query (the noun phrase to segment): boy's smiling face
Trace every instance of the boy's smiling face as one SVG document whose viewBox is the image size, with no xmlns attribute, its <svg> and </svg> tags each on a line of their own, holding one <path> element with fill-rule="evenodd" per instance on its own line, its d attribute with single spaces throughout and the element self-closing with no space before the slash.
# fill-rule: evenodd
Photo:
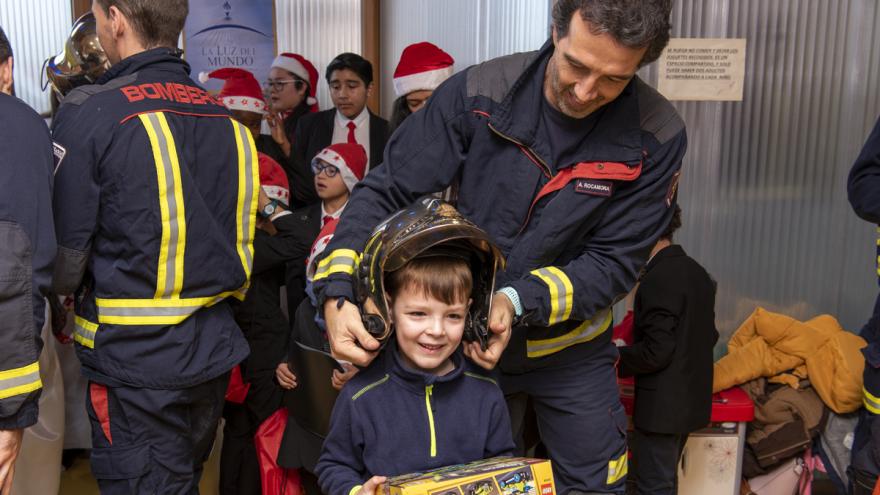
<svg viewBox="0 0 880 495">
<path fill-rule="evenodd" d="M 463 301 L 452 304 L 448 304 L 427 294 L 425 290 L 400 290 L 391 305 L 391 315 L 400 354 L 406 364 L 414 369 L 440 376 L 447 374 L 455 368 L 449 358 L 458 347 L 462 338 L 470 301 Z"/>
</svg>

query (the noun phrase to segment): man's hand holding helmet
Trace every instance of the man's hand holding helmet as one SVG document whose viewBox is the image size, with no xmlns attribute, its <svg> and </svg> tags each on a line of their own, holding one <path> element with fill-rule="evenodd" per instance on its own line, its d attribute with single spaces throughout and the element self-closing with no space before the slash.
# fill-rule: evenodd
<svg viewBox="0 0 880 495">
<path fill-rule="evenodd" d="M 489 316 L 489 329 L 492 333 L 489 337 L 487 349 L 483 350 L 478 342 L 464 342 L 463 347 L 465 355 L 481 367 L 491 370 L 498 362 L 511 337 L 512 325 L 515 313 L 513 305 L 509 298 L 502 293 L 494 293 Z"/>
<path fill-rule="evenodd" d="M 376 356 L 381 346 L 378 340 L 369 334 L 363 324 L 360 310 L 352 303 L 344 299 L 339 300 L 334 298 L 327 300 L 324 304 L 324 315 L 327 333 L 333 356 L 337 359 L 350 362 L 359 366 L 367 366 Z"/>
</svg>

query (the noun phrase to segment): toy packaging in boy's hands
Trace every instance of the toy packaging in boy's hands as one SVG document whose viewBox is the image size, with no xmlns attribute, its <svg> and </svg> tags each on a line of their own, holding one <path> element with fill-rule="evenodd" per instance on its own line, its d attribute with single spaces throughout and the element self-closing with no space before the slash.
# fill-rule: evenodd
<svg viewBox="0 0 880 495">
<path fill-rule="evenodd" d="M 402 475 L 391 478 L 377 491 L 377 495 L 556 495 L 550 460 L 523 458 L 497 457 L 465 464 L 449 466 L 431 471 Z"/>
</svg>

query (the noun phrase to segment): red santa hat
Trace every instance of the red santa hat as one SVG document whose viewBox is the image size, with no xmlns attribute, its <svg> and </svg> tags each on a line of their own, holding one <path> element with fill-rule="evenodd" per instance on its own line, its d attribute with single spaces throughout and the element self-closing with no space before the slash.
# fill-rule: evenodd
<svg viewBox="0 0 880 495">
<path fill-rule="evenodd" d="M 447 53 L 432 43 L 425 42 L 408 45 L 403 51 L 399 62 L 393 75 L 394 90 L 397 96 L 403 96 L 417 90 L 434 90 L 444 81 L 453 74 L 454 59 Z"/>
<path fill-rule="evenodd" d="M 290 72 L 309 84 L 307 103 L 312 106 L 311 112 L 318 111 L 316 95 L 316 91 L 319 75 L 313 64 L 301 55 L 293 53 L 280 53 L 273 61 L 271 67 L 277 67 Z"/>
<path fill-rule="evenodd" d="M 306 265 L 306 275 L 308 280 L 312 280 L 316 272 L 318 263 L 321 255 L 329 244 L 333 236 L 339 220 L 338 218 L 332 218 L 327 221 L 322 228 L 317 238 L 313 244 Z"/>
<path fill-rule="evenodd" d="M 350 192 L 359 181 L 363 179 L 366 171 L 367 163 L 367 158 L 365 150 L 362 145 L 355 143 L 336 143 L 325 148 L 314 157 L 311 163 L 313 172 L 317 173 L 317 169 L 318 161 L 321 160 L 338 168 L 345 184 Z"/>
<path fill-rule="evenodd" d="M 285 208 L 289 208 L 289 201 L 290 197 L 288 177 L 282 167 L 274 160 L 269 156 L 258 152 L 260 183 L 263 190 L 270 199 L 275 200 L 282 204 Z"/>
<path fill-rule="evenodd" d="M 212 78 L 226 81 L 217 97 L 229 110 L 240 110 L 263 114 L 267 114 L 267 106 L 263 98 L 263 93 L 259 83 L 250 71 L 238 68 L 222 68 L 209 73 L 203 72 L 199 74 L 199 79 L 203 84 Z"/>
</svg>

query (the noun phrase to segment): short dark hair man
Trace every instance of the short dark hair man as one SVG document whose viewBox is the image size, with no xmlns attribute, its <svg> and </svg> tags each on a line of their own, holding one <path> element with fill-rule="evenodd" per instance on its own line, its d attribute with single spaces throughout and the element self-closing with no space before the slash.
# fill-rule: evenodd
<svg viewBox="0 0 880 495">
<path fill-rule="evenodd" d="M 681 210 L 676 206 L 675 214 L 653 249 L 635 294 L 634 313 L 634 345 L 619 348 L 621 376 L 635 376 L 635 396 L 633 448 L 633 470 L 637 494 L 677 494 L 677 466 L 689 433 L 706 426 L 710 420 L 712 396 L 713 348 L 719 336 L 714 323 L 715 284 L 705 269 L 685 253 L 682 247 L 673 243 L 673 235 L 681 225 Z"/>
<path fill-rule="evenodd" d="M 388 122 L 370 112 L 366 105 L 373 88 L 373 68 L 369 61 L 354 53 L 342 53 L 333 59 L 328 66 L 325 75 L 334 105 L 333 109 L 303 116 L 296 126 L 294 144 L 294 172 L 298 177 L 291 177 L 293 198 L 301 204 L 311 204 L 319 201 L 314 186 L 310 165 L 311 161 L 318 153 L 329 145 L 344 142 L 361 144 L 364 148 L 368 158 L 368 171 L 380 164 L 388 134 Z"/>
<path fill-rule="evenodd" d="M 0 143 L 0 235 L 0 271 L 3 275 L 0 279 L 0 490 L 4 495 L 11 492 L 16 459 L 20 450 L 24 428 L 36 424 L 38 417 L 38 401 L 42 387 L 38 360 L 42 345 L 40 334 L 44 322 L 45 294 L 50 284 L 56 248 L 51 208 L 53 157 L 51 140 L 46 125 L 36 112 L 20 100 L 10 95 L 12 88 L 12 48 L 0 27 Z"/>
<path fill-rule="evenodd" d="M 211 449 L 231 368 L 248 356 L 248 346 L 234 320 L 228 297 L 242 298 L 251 271 L 259 180 L 256 151 L 249 129 L 231 118 L 227 109 L 188 78 L 189 68 L 175 47 L 187 14 L 187 0 L 92 0 L 98 36 L 112 66 L 92 85 L 79 87 L 65 96 L 53 125 L 53 136 L 63 158 L 56 174 L 54 207 L 59 250 L 53 285 L 59 294 L 77 293 L 74 337 L 84 373 L 89 379 L 87 406 L 93 433 L 92 470 L 103 493 L 196 493 L 202 466 Z"/>
<path fill-rule="evenodd" d="M 384 165 L 368 175 L 352 198 L 323 262 L 327 276 L 316 282 L 317 293 L 326 301 L 323 306 L 332 347 L 337 356 L 360 365 L 371 360 L 379 343 L 366 332 L 353 300 L 351 276 L 354 272 L 352 250 L 360 251 L 372 228 L 390 212 L 429 192 L 440 191 L 456 181 L 459 211 L 490 234 L 508 259 L 506 268 L 499 278 L 488 324 L 493 332 L 486 353 L 473 342 L 465 348 L 470 357 L 487 368 L 501 360 L 501 385 L 513 402 L 532 397 L 542 437 L 551 457 L 559 493 L 622 493 L 627 469 L 626 418 L 619 399 L 614 367 L 618 354 L 611 341 L 611 304 L 633 285 L 652 248 L 672 216 L 679 171 L 686 146 L 685 125 L 669 102 L 634 75 L 639 67 L 654 61 L 669 38 L 669 0 L 560 0 L 554 5 L 552 39 L 536 52 L 501 57 L 470 68 L 451 77 L 436 90 L 424 109 L 406 119 L 385 151 Z M 522 418 L 513 416 L 515 432 Z"/>
</svg>

